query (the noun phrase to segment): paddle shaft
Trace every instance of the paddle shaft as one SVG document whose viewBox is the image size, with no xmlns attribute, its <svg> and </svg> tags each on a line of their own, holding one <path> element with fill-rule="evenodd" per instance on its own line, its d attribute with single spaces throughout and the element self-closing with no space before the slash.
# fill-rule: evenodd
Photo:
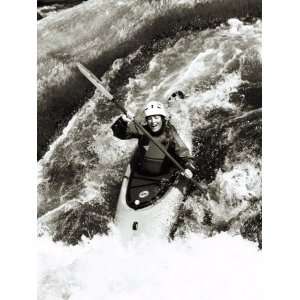
<svg viewBox="0 0 300 300">
<path fill-rule="evenodd" d="M 141 125 L 132 118 L 129 117 L 127 112 L 125 108 L 121 105 L 119 103 L 103 86 L 99 79 L 92 73 L 80 63 L 77 63 L 77 66 L 82 74 L 111 101 L 128 117 L 132 120 L 132 121 L 137 127 L 140 130 L 162 151 L 177 167 L 181 172 L 185 172 L 185 168 L 181 166 L 181 165 L 165 148 L 160 142 L 154 140 L 150 133 Z M 199 182 L 192 178 L 187 178 L 190 180 L 203 192 L 203 189 Z"/>
<path fill-rule="evenodd" d="M 185 170 L 185 168 L 181 166 L 181 165 L 166 149 L 160 142 L 154 140 L 150 133 L 141 125 L 132 118 L 130 118 L 132 121 L 137 127 L 140 130 L 160 149 L 177 167 L 180 171 L 184 172 Z M 125 108 L 121 105 L 113 98 L 114 99 L 111 99 L 114 104 L 128 117 L 127 110 L 126 112 Z M 192 178 L 187 178 L 190 180 L 203 192 L 203 188 L 200 184 L 199 182 Z"/>
</svg>

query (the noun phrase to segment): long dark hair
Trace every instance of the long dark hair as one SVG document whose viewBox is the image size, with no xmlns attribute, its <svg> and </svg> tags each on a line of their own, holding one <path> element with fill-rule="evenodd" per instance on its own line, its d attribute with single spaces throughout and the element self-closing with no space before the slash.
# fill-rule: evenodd
<svg viewBox="0 0 300 300">
<path fill-rule="evenodd" d="M 169 129 L 169 121 L 165 116 L 161 115 L 160 114 L 162 121 L 162 125 L 161 129 L 157 132 L 155 133 L 151 132 L 151 131 L 149 127 L 147 122 L 147 129 L 149 129 L 152 135 L 157 136 L 158 136 L 164 132 L 165 132 L 167 136 L 168 135 Z"/>
</svg>

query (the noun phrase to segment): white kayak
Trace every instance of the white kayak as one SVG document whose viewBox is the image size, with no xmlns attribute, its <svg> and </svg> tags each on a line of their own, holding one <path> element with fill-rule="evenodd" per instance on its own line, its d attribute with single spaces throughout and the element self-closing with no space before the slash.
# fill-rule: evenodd
<svg viewBox="0 0 300 300">
<path fill-rule="evenodd" d="M 189 185 L 186 179 L 182 175 L 167 174 L 155 177 L 141 175 L 136 172 L 131 170 L 131 166 L 129 163 L 124 176 L 119 196 L 115 219 L 115 224 L 122 238 L 126 240 L 136 236 L 154 237 L 163 238 L 168 238 L 172 227 L 178 215 L 179 208 L 185 197 Z M 165 186 L 164 182 L 168 183 Z"/>
</svg>

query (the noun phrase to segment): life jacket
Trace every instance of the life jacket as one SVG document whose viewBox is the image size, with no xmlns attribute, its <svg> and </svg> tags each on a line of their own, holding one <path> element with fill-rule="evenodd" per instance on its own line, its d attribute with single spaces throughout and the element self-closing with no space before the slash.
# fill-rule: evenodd
<svg viewBox="0 0 300 300">
<path fill-rule="evenodd" d="M 113 135 L 121 139 L 125 139 L 138 138 L 138 146 L 131 161 L 131 165 L 132 169 L 142 174 L 153 176 L 162 175 L 170 172 L 170 168 L 174 168 L 174 165 L 168 157 L 141 131 L 132 122 L 128 124 L 121 117 L 112 125 Z M 186 162 L 190 155 L 189 151 L 180 138 L 172 124 L 168 122 L 164 122 L 161 131 L 157 133 L 151 133 L 150 128 L 145 124 L 144 127 L 151 135 L 154 140 L 161 143 L 168 152 L 181 164 L 185 165 Z"/>
<path fill-rule="evenodd" d="M 169 170 L 166 167 L 166 155 L 155 145 L 153 141 L 149 140 L 145 135 L 139 141 L 139 157 L 137 158 L 140 171 L 148 175 L 155 176 L 160 175 Z M 169 146 L 170 141 L 165 130 L 160 135 L 156 136 L 152 136 L 153 140 L 160 143 L 164 146 L 167 151 Z"/>
</svg>

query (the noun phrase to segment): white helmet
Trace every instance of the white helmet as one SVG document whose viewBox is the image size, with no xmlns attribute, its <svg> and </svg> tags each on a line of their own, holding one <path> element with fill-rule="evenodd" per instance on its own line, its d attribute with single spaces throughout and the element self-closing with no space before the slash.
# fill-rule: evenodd
<svg viewBox="0 0 300 300">
<path fill-rule="evenodd" d="M 145 117 L 156 115 L 161 115 L 167 118 L 168 116 L 163 104 L 157 101 L 152 101 L 145 105 L 144 111 Z"/>
</svg>

